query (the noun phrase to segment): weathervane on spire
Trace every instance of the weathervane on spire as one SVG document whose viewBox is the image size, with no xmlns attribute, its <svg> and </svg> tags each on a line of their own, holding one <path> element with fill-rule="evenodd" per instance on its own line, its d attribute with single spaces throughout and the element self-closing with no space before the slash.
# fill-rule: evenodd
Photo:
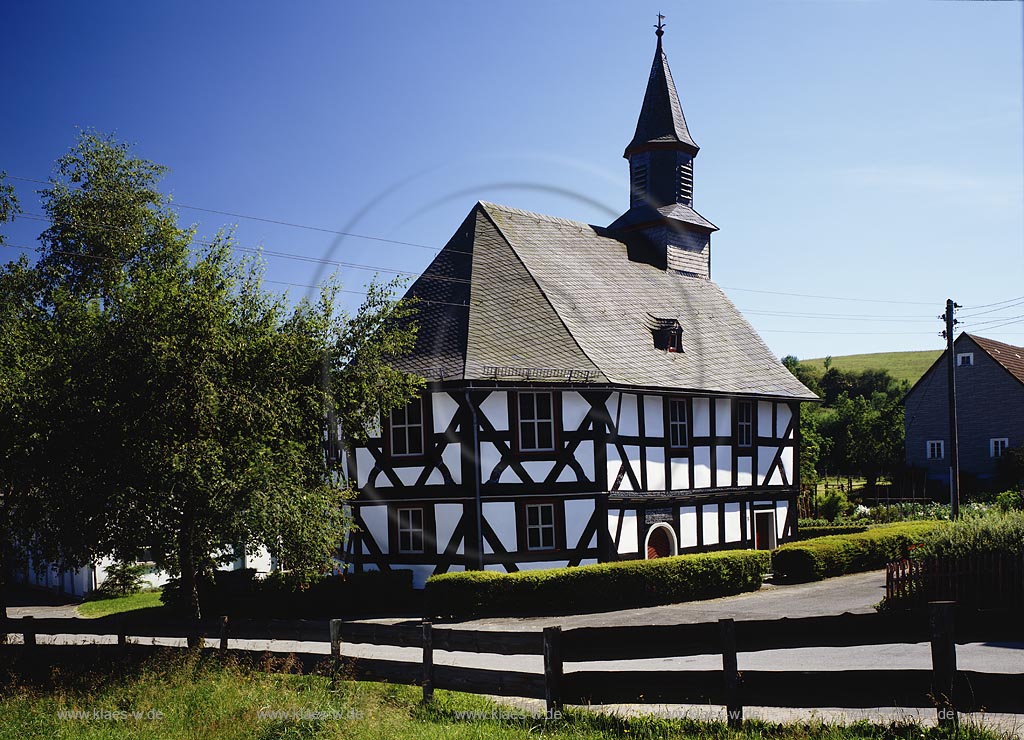
<svg viewBox="0 0 1024 740">
<path fill-rule="evenodd" d="M 665 16 L 659 12 L 657 16 L 658 22 L 655 27 L 656 29 L 656 35 L 659 39 L 663 36 L 665 24 L 662 22 L 665 18 Z"/>
</svg>

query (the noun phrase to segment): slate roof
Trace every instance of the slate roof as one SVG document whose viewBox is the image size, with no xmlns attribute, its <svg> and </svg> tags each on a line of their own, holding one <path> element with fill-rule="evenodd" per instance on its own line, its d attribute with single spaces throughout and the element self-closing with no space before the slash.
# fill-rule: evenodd
<svg viewBox="0 0 1024 740">
<path fill-rule="evenodd" d="M 655 208 L 647 204 L 642 204 L 631 208 L 610 224 L 609 229 L 626 229 L 652 223 L 664 223 L 666 219 L 670 219 L 690 224 L 708 232 L 718 231 L 718 227 L 698 213 L 691 206 L 681 203 L 671 203 L 660 207 Z"/>
<path fill-rule="evenodd" d="M 634 137 L 625 150 L 624 157 L 628 157 L 633 152 L 650 146 L 680 144 L 692 155 L 696 155 L 699 148 L 690 135 L 659 35 L 656 51 Z"/>
<path fill-rule="evenodd" d="M 398 365 L 432 379 L 494 380 L 509 379 L 587 380 L 593 383 L 805 399 L 817 398 L 785 369 L 716 284 L 629 259 L 627 236 L 607 229 L 488 203 L 478 203 L 457 233 L 406 294 L 420 299 L 420 332 L 413 353 Z M 683 353 L 671 353 L 654 348 L 649 316 L 677 319 L 682 327 Z"/>
<path fill-rule="evenodd" d="M 1024 348 L 970 334 L 964 333 L 1020 382 L 1024 384 Z"/>
</svg>

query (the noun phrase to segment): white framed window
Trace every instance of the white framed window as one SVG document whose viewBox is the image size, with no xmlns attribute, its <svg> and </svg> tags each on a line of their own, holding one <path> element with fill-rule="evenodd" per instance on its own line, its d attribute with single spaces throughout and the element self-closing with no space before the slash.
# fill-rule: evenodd
<svg viewBox="0 0 1024 740">
<path fill-rule="evenodd" d="M 424 517 L 422 508 L 400 508 L 397 512 L 398 549 L 400 553 L 424 553 Z"/>
<path fill-rule="evenodd" d="M 669 406 L 669 438 L 670 447 L 678 449 L 689 447 L 689 415 L 687 398 L 669 398 L 668 402 Z"/>
<path fill-rule="evenodd" d="M 736 402 L 736 442 L 738 447 L 751 447 L 753 439 L 753 402 L 746 400 L 741 400 Z"/>
<path fill-rule="evenodd" d="M 1000 458 L 1009 446 L 1009 442 L 1008 438 L 992 438 L 990 441 L 990 457 L 995 458 Z"/>
<path fill-rule="evenodd" d="M 390 429 L 391 455 L 397 457 L 421 455 L 424 451 L 424 420 L 422 399 L 417 398 L 402 409 L 396 409 L 391 413 L 390 422 Z"/>
<path fill-rule="evenodd" d="M 526 504 L 526 537 L 528 550 L 547 550 L 555 548 L 555 529 L 554 504 L 548 503 L 544 504 Z"/>
<path fill-rule="evenodd" d="M 929 460 L 940 460 L 944 458 L 944 440 L 928 440 L 926 443 L 926 458 Z"/>
<path fill-rule="evenodd" d="M 974 362 L 973 353 L 958 353 L 956 356 L 956 366 L 960 367 L 964 367 L 973 366 Z"/>
<path fill-rule="evenodd" d="M 518 396 L 518 406 L 519 450 L 534 452 L 539 451 L 552 451 L 555 447 L 555 432 L 553 394 L 549 392 L 520 392 Z"/>
</svg>

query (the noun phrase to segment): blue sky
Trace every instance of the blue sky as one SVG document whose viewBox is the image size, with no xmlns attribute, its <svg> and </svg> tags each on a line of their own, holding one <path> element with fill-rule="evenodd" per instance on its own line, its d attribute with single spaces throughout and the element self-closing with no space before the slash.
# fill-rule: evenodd
<svg viewBox="0 0 1024 740">
<path fill-rule="evenodd" d="M 997 327 L 1024 315 L 1024 132 L 1022 118 L 1022 3 L 734 2 L 650 2 L 362 3 L 9 3 L 5 8 L 0 43 L 5 82 L 0 130 L 0 168 L 18 177 L 44 179 L 82 126 L 107 131 L 137 145 L 136 153 L 172 168 L 165 185 L 178 204 L 441 247 L 478 199 L 605 225 L 627 206 L 627 167 L 621 153 L 633 133 L 654 49 L 654 14 L 666 14 L 665 46 L 691 132 L 701 148 L 695 170 L 695 206 L 722 229 L 713 238 L 713 274 L 777 354 L 803 357 L 941 347 L 939 315 L 948 296 L 962 304 L 965 330 L 1024 345 L 1024 320 Z M 180 207 L 181 219 L 206 236 L 236 222 L 238 242 L 276 251 L 418 273 L 435 254 L 431 249 L 336 235 Z M 318 263 L 270 256 L 268 286 L 301 296 L 325 271 Z M 26 218 L 7 230 L 10 243 L 31 245 L 43 225 Z M 357 292 L 373 272 L 343 267 L 345 287 Z M 33 183 L 15 180 L 26 211 L 39 213 Z"/>
</svg>

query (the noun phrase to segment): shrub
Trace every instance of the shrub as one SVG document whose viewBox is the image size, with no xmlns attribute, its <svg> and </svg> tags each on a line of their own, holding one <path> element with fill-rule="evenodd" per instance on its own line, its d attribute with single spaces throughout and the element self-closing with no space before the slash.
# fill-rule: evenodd
<svg viewBox="0 0 1024 740">
<path fill-rule="evenodd" d="M 845 492 L 831 489 L 822 494 L 817 494 L 818 502 L 818 509 L 822 517 L 829 522 L 834 522 L 838 517 L 847 515 L 852 512 L 853 508 Z"/>
<path fill-rule="evenodd" d="M 996 506 L 1000 511 L 1007 512 L 1017 510 L 1024 510 L 1024 491 L 1018 491 L 1010 490 L 997 494 L 995 501 Z"/>
<path fill-rule="evenodd" d="M 884 567 L 886 563 L 906 556 L 911 545 L 921 542 L 928 532 L 944 525 L 937 522 L 914 522 L 875 527 L 859 533 L 821 537 L 783 545 L 772 554 L 773 572 L 781 579 L 795 581 L 808 581 Z"/>
<path fill-rule="evenodd" d="M 804 540 L 832 535 L 851 534 L 866 531 L 869 527 L 865 524 L 860 525 L 853 524 L 849 525 L 828 525 L 822 526 L 818 525 L 800 526 L 798 530 L 798 540 Z"/>
<path fill-rule="evenodd" d="M 144 584 L 144 576 L 146 572 L 146 566 L 135 562 L 124 562 L 116 561 L 106 568 L 105 578 L 98 590 L 101 595 L 109 597 L 125 596 L 141 592 Z"/>
<path fill-rule="evenodd" d="M 920 548 L 914 549 L 914 557 L 942 556 L 957 557 L 976 554 L 995 553 L 1018 555 L 1024 553 L 1024 511 L 1008 511 L 1004 512 L 991 512 L 983 516 L 964 517 L 926 534 Z"/>
<path fill-rule="evenodd" d="M 428 614 L 441 617 L 510 614 L 547 614 L 603 610 L 671 603 L 722 596 L 759 589 L 770 560 L 768 552 L 743 550 L 686 555 L 651 560 L 618 562 L 567 568 L 523 571 L 507 574 L 490 571 L 474 571 L 433 576 L 427 581 L 425 593 Z"/>
</svg>

